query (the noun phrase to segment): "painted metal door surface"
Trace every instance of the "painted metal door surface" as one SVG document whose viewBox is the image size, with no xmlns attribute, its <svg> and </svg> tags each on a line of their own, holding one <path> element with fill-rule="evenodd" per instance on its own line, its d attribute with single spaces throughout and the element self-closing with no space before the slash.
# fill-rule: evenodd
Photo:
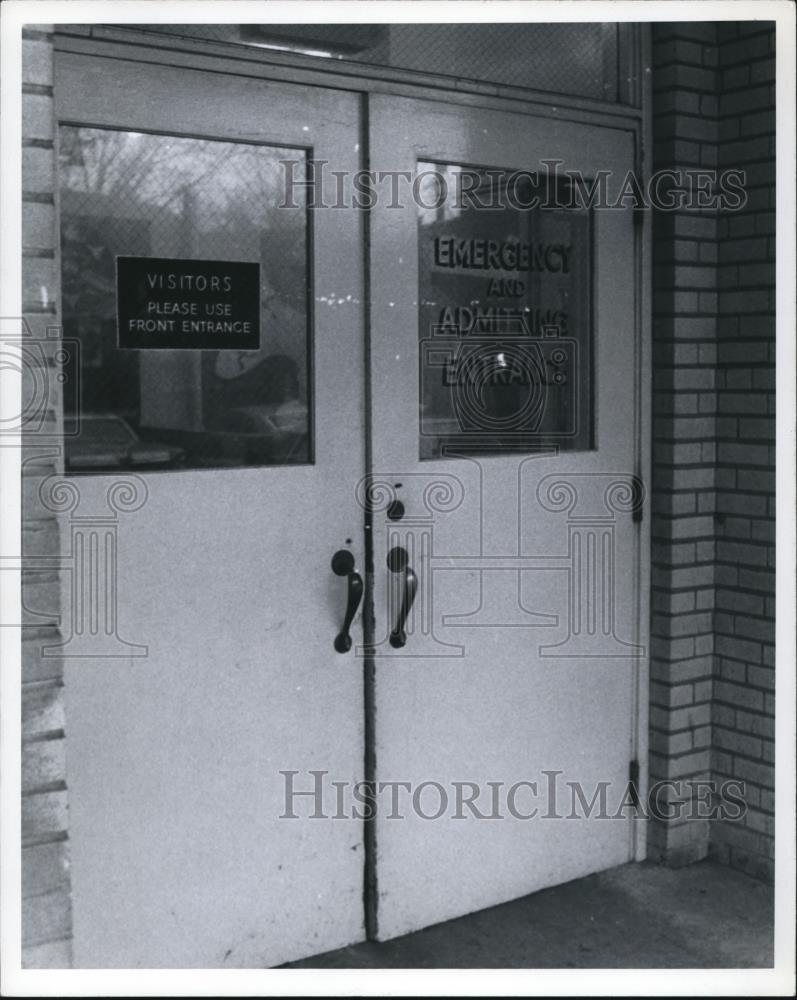
<svg viewBox="0 0 797 1000">
<path fill-rule="evenodd" d="M 362 823 L 315 823 L 286 817 L 286 773 L 325 769 L 352 783 L 363 777 L 362 662 L 332 648 L 347 606 L 346 580 L 329 569 L 335 551 L 349 551 L 362 570 L 362 513 L 353 491 L 364 467 L 361 219 L 354 209 L 312 213 L 300 182 L 285 200 L 287 174 L 316 156 L 351 172 L 357 168 L 358 104 L 354 95 L 135 61 L 63 54 L 58 65 L 65 323 L 83 346 L 84 402 L 93 404 L 78 438 L 66 442 L 67 467 L 77 474 L 52 494 L 63 513 L 65 556 L 73 567 L 64 623 L 75 963 L 77 967 L 265 967 L 362 939 Z M 115 317 L 102 311 L 114 298 L 113 256 L 134 257 L 157 292 L 117 318 L 131 337 L 202 333 L 202 348 L 112 351 L 112 363 L 128 365 L 114 400 L 105 390 L 115 376 L 101 351 L 115 345 Z M 227 263 L 260 266 L 250 304 L 260 319 L 260 348 L 235 351 L 212 337 L 250 335 L 242 297 L 191 298 L 205 283 L 219 297 L 240 272 Z M 247 392 L 257 365 L 272 379 L 269 404 Z M 134 384 L 135 428 L 119 408 Z M 215 322 L 199 319 L 192 304 L 219 311 Z"/>
<path fill-rule="evenodd" d="M 637 320 L 635 230 L 631 209 L 601 207 L 587 192 L 603 170 L 614 189 L 635 163 L 632 133 L 523 114 L 375 95 L 370 105 L 371 169 L 395 177 L 397 196 L 378 199 L 371 215 L 371 385 L 374 466 L 366 487 L 373 515 L 376 628 L 373 650 L 373 773 L 378 809 L 373 825 L 374 932 L 382 940 L 639 857 L 637 825 L 627 804 L 629 764 L 638 753 L 638 699 L 645 658 L 640 619 L 639 539 L 641 402 L 637 382 L 642 353 Z"/>
</svg>

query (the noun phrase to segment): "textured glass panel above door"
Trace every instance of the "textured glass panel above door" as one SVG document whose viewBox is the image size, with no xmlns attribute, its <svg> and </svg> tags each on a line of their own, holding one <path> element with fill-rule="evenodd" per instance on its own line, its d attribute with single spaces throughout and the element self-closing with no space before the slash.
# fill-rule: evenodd
<svg viewBox="0 0 797 1000">
<path fill-rule="evenodd" d="M 593 338 L 591 211 L 579 207 L 566 177 L 419 162 L 418 166 L 419 386 L 420 459 L 434 459 L 458 456 L 591 449 L 593 445 L 592 342 Z"/>
<path fill-rule="evenodd" d="M 617 71 L 618 33 L 616 24 L 581 24 L 567 23 L 545 24 L 402 24 L 392 25 L 385 43 L 387 64 L 405 69 L 503 85 L 610 101 L 617 101 Z"/>
<path fill-rule="evenodd" d="M 306 165 L 304 152 L 271 146 L 65 125 L 60 127 L 60 199 L 64 336 L 79 343 L 81 405 L 64 415 L 68 438 L 66 470 L 73 473 L 139 468 L 160 469 L 311 463 L 312 459 L 311 344 L 308 301 L 307 216 L 301 183 L 296 183 L 292 208 L 281 207 L 285 158 L 294 161 L 293 176 L 300 182 Z"/>
<path fill-rule="evenodd" d="M 370 65 L 451 78 L 451 86 L 467 86 L 467 82 L 525 89 L 617 103 L 632 103 L 632 81 L 627 71 L 631 41 L 625 26 L 614 23 L 559 23 L 487 23 L 363 24 L 135 25 L 138 29 L 217 42 L 250 45 L 331 59 L 350 60 Z"/>
</svg>

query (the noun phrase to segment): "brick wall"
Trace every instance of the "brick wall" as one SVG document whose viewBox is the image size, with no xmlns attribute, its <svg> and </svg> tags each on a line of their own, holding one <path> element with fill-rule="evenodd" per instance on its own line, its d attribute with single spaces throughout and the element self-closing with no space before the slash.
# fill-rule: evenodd
<svg viewBox="0 0 797 1000">
<path fill-rule="evenodd" d="M 766 24 L 656 24 L 653 29 L 654 169 L 689 168 L 746 169 L 749 201 L 742 212 L 686 209 L 654 216 L 654 398 L 651 661 L 651 778 L 690 781 L 741 779 L 747 783 L 748 814 L 741 824 L 679 818 L 650 825 L 651 855 L 679 865 L 709 854 L 758 875 L 771 876 L 774 587 L 772 537 L 774 510 L 773 461 L 774 261 L 774 124 L 772 108 L 774 33 Z"/>
<path fill-rule="evenodd" d="M 718 219 L 719 312 L 718 321 L 715 618 L 715 679 L 712 718 L 712 770 L 717 779 L 732 777 L 745 780 L 748 811 L 742 823 L 713 824 L 710 851 L 722 860 L 756 875 L 772 878 L 774 851 L 774 589 L 775 549 L 774 418 L 775 306 L 774 295 L 775 225 L 774 32 L 764 23 L 749 22 L 718 25 L 721 75 L 719 110 L 719 163 L 726 168 L 743 168 L 747 175 L 748 202 L 743 210 Z"/>
<path fill-rule="evenodd" d="M 23 33 L 22 158 L 23 336 L 28 338 L 28 366 L 24 376 L 43 405 L 23 428 L 22 481 L 23 628 L 22 655 L 22 924 L 23 968 L 62 968 L 71 966 L 71 911 L 69 879 L 62 662 L 57 656 L 42 655 L 46 646 L 59 643 L 58 525 L 55 514 L 42 503 L 38 489 L 45 479 L 61 470 L 59 385 L 54 376 L 53 357 L 58 345 L 59 332 L 53 88 L 52 83 L 52 33 L 47 27 L 39 26 Z"/>
<path fill-rule="evenodd" d="M 718 222 L 715 211 L 686 209 L 654 214 L 653 348 L 654 384 L 652 539 L 650 757 L 650 782 L 669 780 L 683 781 L 682 794 L 669 794 L 673 811 L 692 796 L 690 783 L 711 779 L 713 662 L 715 413 L 716 403 Z M 655 24 L 653 28 L 654 169 L 711 169 L 717 166 L 718 104 L 718 56 L 715 24 Z M 708 821 L 682 817 L 650 824 L 650 854 L 677 864 L 700 859 L 708 852 Z"/>
</svg>

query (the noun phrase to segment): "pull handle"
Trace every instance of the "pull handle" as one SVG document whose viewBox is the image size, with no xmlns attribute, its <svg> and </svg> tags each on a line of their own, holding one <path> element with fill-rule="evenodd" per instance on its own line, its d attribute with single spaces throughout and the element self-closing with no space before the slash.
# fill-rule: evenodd
<svg viewBox="0 0 797 1000">
<path fill-rule="evenodd" d="M 405 627 L 417 590 L 418 583 L 416 574 L 409 565 L 409 556 L 406 549 L 396 545 L 388 554 L 387 561 L 388 569 L 395 574 L 403 574 L 402 591 L 396 624 L 389 637 L 390 645 L 394 648 L 401 648 L 405 646 L 407 639 Z"/>
<path fill-rule="evenodd" d="M 361 576 L 355 569 L 355 562 L 353 554 L 349 550 L 341 549 L 333 555 L 331 567 L 336 576 L 347 576 L 347 600 L 343 623 L 341 630 L 335 638 L 334 647 L 337 653 L 347 653 L 351 649 L 352 641 L 349 630 L 363 595 L 363 581 Z"/>
</svg>

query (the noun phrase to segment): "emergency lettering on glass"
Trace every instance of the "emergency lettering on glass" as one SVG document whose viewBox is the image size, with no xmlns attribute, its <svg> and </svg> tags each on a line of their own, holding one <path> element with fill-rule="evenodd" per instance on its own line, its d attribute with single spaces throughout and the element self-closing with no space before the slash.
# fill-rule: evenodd
<svg viewBox="0 0 797 1000">
<path fill-rule="evenodd" d="M 515 241 L 498 241 L 483 239 L 458 239 L 451 237 L 436 237 L 434 241 L 434 262 L 437 267 L 461 269 L 534 272 L 569 273 L 571 246 L 562 244 L 546 244 Z"/>
<path fill-rule="evenodd" d="M 118 256 L 116 260 L 118 347 L 124 349 L 258 350 L 260 346 L 260 264 L 256 263 Z"/>
</svg>

